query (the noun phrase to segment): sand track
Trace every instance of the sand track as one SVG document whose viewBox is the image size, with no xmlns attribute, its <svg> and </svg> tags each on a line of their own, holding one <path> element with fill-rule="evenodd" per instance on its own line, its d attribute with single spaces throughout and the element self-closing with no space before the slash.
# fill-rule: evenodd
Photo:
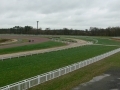
<svg viewBox="0 0 120 90">
<path fill-rule="evenodd" d="M 14 53 L 8 54 L 0 55 L 0 60 L 4 60 L 5 59 L 18 57 L 31 55 L 36 54 L 48 52 L 61 50 L 70 48 L 77 47 L 85 45 L 92 44 L 92 43 L 82 40 L 76 39 L 72 39 L 78 42 L 74 43 L 71 43 L 65 46 L 57 47 L 45 49 L 37 50 L 29 51 Z"/>
<path fill-rule="evenodd" d="M 1 45 L 13 43 L 19 41 L 16 39 L 10 39 L 12 40 L 0 43 Z"/>
<path fill-rule="evenodd" d="M 27 36 L 23 35 L 0 35 L 0 38 L 9 39 L 15 39 L 19 41 L 16 42 L 2 45 L 0 45 L 0 48 L 4 49 L 2 48 L 7 48 L 14 47 L 27 45 L 40 43 L 45 42 L 50 40 L 47 38 L 40 37 L 36 36 L 31 36 L 25 35 Z M 29 40 L 34 40 L 34 42 L 29 42 Z"/>
</svg>

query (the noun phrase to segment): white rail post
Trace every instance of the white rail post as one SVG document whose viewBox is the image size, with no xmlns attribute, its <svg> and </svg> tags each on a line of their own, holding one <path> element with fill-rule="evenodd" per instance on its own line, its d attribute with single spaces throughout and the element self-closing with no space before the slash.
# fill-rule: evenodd
<svg viewBox="0 0 120 90">
<path fill-rule="evenodd" d="M 25 90 L 27 87 L 27 83 L 26 82 L 28 81 L 24 80 L 25 84 L 24 82 L 25 86 Z"/>
<path fill-rule="evenodd" d="M 59 68 L 59 76 L 61 76 L 61 70 Z"/>
<path fill-rule="evenodd" d="M 46 81 L 48 81 L 47 75 L 49 74 L 46 74 Z"/>
<path fill-rule="evenodd" d="M 66 73 L 66 66 L 65 68 L 65 75 Z"/>
<path fill-rule="evenodd" d="M 51 74 L 52 76 L 51 72 L 49 72 L 50 77 L 50 81 L 52 77 Z"/>
<path fill-rule="evenodd" d="M 7 84 L 7 89 L 10 90 L 10 86 L 8 85 Z"/>
<path fill-rule="evenodd" d="M 53 80 L 55 77 L 54 72 L 52 72 L 53 74 Z"/>
<path fill-rule="evenodd" d="M 38 75 L 38 84 L 40 84 L 40 75 Z"/>
<path fill-rule="evenodd" d="M 20 84 L 18 84 L 18 90 L 20 90 Z"/>
<path fill-rule="evenodd" d="M 28 84 L 29 82 L 29 89 L 31 86 L 30 81 L 32 80 L 29 80 Z"/>
</svg>

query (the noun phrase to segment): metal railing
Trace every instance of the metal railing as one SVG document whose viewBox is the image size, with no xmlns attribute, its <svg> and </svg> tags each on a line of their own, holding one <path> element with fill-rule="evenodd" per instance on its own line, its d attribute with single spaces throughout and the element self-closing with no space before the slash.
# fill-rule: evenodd
<svg viewBox="0 0 120 90">
<path fill-rule="evenodd" d="M 40 84 L 53 79 L 66 74 L 70 72 L 74 71 L 81 68 L 93 63 L 103 59 L 118 52 L 120 52 L 120 48 L 103 54 L 101 55 L 96 56 L 92 58 L 90 58 L 86 60 L 75 63 L 71 65 L 65 66 L 65 67 L 54 70 L 40 75 L 38 75 L 34 77 L 23 80 L 19 82 L 14 83 L 0 88 L 0 90 L 24 90 L 28 89 L 32 87 Z"/>
</svg>

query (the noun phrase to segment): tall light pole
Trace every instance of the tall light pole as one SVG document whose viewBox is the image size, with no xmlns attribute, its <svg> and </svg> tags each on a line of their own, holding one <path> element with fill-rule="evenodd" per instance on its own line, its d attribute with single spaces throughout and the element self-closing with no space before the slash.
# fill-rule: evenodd
<svg viewBox="0 0 120 90">
<path fill-rule="evenodd" d="M 38 22 L 40 21 L 37 21 L 37 31 L 38 29 Z"/>
</svg>

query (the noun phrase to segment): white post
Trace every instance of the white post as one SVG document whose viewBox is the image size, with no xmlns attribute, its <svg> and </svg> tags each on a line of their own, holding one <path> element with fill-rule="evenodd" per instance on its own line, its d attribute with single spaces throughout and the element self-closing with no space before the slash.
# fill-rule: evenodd
<svg viewBox="0 0 120 90">
<path fill-rule="evenodd" d="M 65 69 L 65 75 L 66 73 L 66 67 Z"/>
<path fill-rule="evenodd" d="M 61 69 L 59 69 L 59 76 L 61 76 Z"/>
<path fill-rule="evenodd" d="M 24 80 L 25 88 L 26 90 L 27 87 L 26 80 Z"/>
<path fill-rule="evenodd" d="M 18 90 L 20 90 L 20 84 L 18 84 Z"/>
<path fill-rule="evenodd" d="M 10 90 L 10 86 L 8 84 L 7 89 Z"/>
<path fill-rule="evenodd" d="M 49 74 L 46 74 L 46 82 L 48 80 L 47 75 Z"/>
<path fill-rule="evenodd" d="M 38 75 L 38 84 L 40 84 L 40 75 Z"/>
<path fill-rule="evenodd" d="M 54 72 L 52 72 L 53 74 L 53 80 L 54 78 Z"/>
</svg>

